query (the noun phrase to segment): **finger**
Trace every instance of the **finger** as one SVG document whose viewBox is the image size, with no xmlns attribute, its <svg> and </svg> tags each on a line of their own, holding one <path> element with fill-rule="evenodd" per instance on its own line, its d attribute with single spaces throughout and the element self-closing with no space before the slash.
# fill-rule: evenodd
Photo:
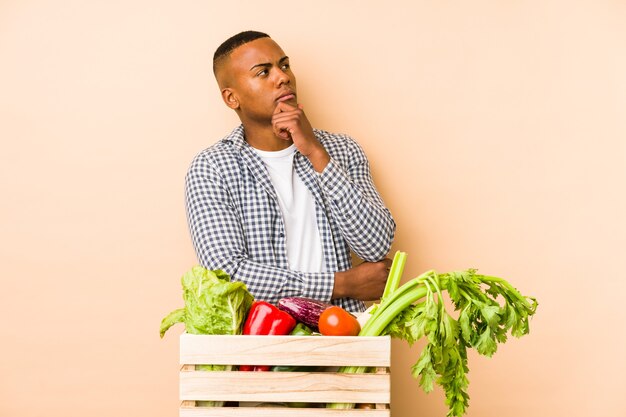
<svg viewBox="0 0 626 417">
<path fill-rule="evenodd" d="M 287 140 L 291 138 L 291 130 L 289 129 L 279 129 L 276 133 L 276 134 L 279 138 Z"/>
<path fill-rule="evenodd" d="M 287 124 L 298 124 L 300 119 L 298 115 L 284 115 L 284 117 L 282 112 L 281 116 L 273 117 L 271 123 L 275 125 L 278 124 L 284 125 Z"/>
<path fill-rule="evenodd" d="M 290 125 L 294 125 L 294 127 L 299 123 L 299 119 L 296 117 L 290 116 L 286 116 L 288 117 L 282 117 L 272 118 L 271 122 L 273 126 L 274 125 L 278 125 L 277 124 L 283 127 L 288 124 Z"/>
<path fill-rule="evenodd" d="M 280 113 L 285 110 L 284 109 L 282 105 L 281 106 L 282 102 L 279 102 L 275 108 L 274 112 L 272 113 L 275 115 Z"/>
<path fill-rule="evenodd" d="M 295 114 L 301 115 L 303 114 L 303 110 L 293 107 L 289 107 L 277 106 L 277 109 L 280 109 L 280 111 L 276 111 L 273 113 L 273 117 L 282 115 Z"/>
<path fill-rule="evenodd" d="M 294 116 L 299 117 L 301 114 L 302 113 L 298 110 L 294 111 L 285 111 L 278 113 L 273 114 L 272 117 L 273 118 L 283 118 L 292 117 Z"/>
<path fill-rule="evenodd" d="M 300 124 L 300 120 L 296 117 L 287 117 L 289 118 L 273 119 L 272 122 L 272 128 L 280 130 L 285 130 L 290 129 L 295 131 L 301 129 Z"/>
<path fill-rule="evenodd" d="M 273 122 L 273 130 L 276 136 L 277 136 L 283 139 L 289 139 L 294 131 L 294 127 L 293 127 L 292 123 L 289 123 L 282 121 L 278 122 Z"/>
<path fill-rule="evenodd" d="M 275 135 L 282 139 L 292 139 L 293 135 L 293 130 L 288 128 L 282 128 L 284 129 L 280 129 L 274 130 Z"/>
<path fill-rule="evenodd" d="M 297 109 L 297 107 L 290 105 L 284 102 L 278 102 L 278 103 L 274 111 L 274 114 L 277 114 L 283 112 L 295 110 Z"/>
<path fill-rule="evenodd" d="M 275 113 L 272 115 L 272 119 L 273 119 L 293 118 L 298 119 L 303 118 L 303 114 L 301 110 L 297 109 L 295 110 L 287 111 L 283 111 L 279 113 Z"/>
</svg>

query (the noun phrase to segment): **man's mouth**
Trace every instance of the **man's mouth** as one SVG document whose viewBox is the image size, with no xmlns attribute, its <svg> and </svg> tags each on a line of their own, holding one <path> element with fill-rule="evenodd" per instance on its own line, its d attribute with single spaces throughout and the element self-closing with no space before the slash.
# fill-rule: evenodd
<svg viewBox="0 0 626 417">
<path fill-rule="evenodd" d="M 290 93 L 285 94 L 280 96 L 276 101 L 279 102 L 287 101 L 293 99 L 295 99 L 295 93 L 290 92 Z"/>
</svg>

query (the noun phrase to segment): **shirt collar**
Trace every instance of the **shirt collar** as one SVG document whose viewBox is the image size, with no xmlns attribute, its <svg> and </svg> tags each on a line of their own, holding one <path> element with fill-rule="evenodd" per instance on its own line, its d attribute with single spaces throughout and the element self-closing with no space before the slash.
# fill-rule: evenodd
<svg viewBox="0 0 626 417">
<path fill-rule="evenodd" d="M 242 149 L 249 146 L 245 140 L 243 124 L 238 125 L 224 140 L 230 142 L 237 148 L 241 150 Z"/>
<path fill-rule="evenodd" d="M 223 140 L 231 143 L 240 151 L 246 148 L 253 150 L 252 146 L 249 145 L 245 139 L 245 136 L 243 124 L 238 125 L 230 134 L 226 136 Z M 299 154 L 299 152 L 296 148 L 295 154 Z"/>
</svg>

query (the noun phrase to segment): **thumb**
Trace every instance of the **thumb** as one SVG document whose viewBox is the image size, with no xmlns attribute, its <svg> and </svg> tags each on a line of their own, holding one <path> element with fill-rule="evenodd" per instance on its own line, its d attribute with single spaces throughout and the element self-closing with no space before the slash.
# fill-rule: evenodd
<svg viewBox="0 0 626 417">
<path fill-rule="evenodd" d="M 282 112 L 283 110 L 283 103 L 281 102 L 279 102 L 276 107 L 273 113 L 273 114 L 277 114 Z"/>
</svg>

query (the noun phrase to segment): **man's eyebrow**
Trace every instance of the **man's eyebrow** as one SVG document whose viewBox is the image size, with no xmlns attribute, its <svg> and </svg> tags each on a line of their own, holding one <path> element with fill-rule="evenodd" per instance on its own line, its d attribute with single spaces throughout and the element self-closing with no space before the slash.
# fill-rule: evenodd
<svg viewBox="0 0 626 417">
<path fill-rule="evenodd" d="M 256 68 L 259 67 L 271 67 L 272 64 L 270 63 L 260 63 L 252 66 L 249 71 L 251 71 Z M 284 56 L 279 60 L 279 64 L 289 59 L 289 57 L 288 56 Z"/>
<path fill-rule="evenodd" d="M 252 66 L 249 71 L 251 71 L 258 67 L 269 67 L 272 65 L 269 63 L 260 63 Z"/>
</svg>

